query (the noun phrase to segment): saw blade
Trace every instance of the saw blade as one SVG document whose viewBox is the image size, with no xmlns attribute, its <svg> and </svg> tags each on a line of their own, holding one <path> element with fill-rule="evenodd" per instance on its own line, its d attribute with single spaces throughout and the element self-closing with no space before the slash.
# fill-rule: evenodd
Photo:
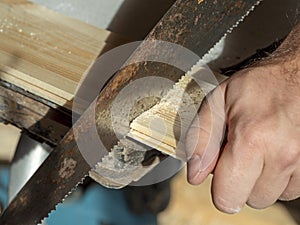
<svg viewBox="0 0 300 225">
<path fill-rule="evenodd" d="M 51 152 L 49 156 L 38 170 L 31 178 L 18 194 L 1 216 L 0 221 L 0 225 L 31 225 L 40 223 L 48 215 L 50 211 L 55 209 L 56 205 L 61 202 L 77 187 L 93 168 L 88 164 L 78 148 L 77 143 L 71 130 L 56 149 Z M 210 50 L 218 40 L 230 31 L 262 1 L 258 0 L 227 0 L 229 1 L 217 0 L 213 1 L 209 0 L 191 0 L 187 1 L 177 0 L 160 22 L 156 25 L 150 34 L 146 39 L 151 40 L 155 38 L 185 46 L 202 56 Z M 119 148 L 121 143 L 108 155 L 97 163 L 97 168 L 103 168 L 97 171 L 98 175 L 104 177 L 106 181 L 103 185 L 112 184 L 119 187 L 121 183 L 130 183 L 129 180 L 136 180 L 153 168 L 143 163 L 149 149 L 142 145 L 130 140 L 124 144 L 126 145 Z M 100 94 L 98 98 L 98 105 L 108 105 L 114 95 L 107 95 L 106 89 L 111 88 L 115 91 L 117 89 L 113 87 L 106 87 Z M 87 121 L 92 121 L 83 117 L 79 118 L 81 137 L 88 133 L 89 125 Z M 116 82 L 121 87 L 120 82 L 129 82 L 128 73 L 124 72 L 121 79 L 119 75 L 122 71 L 115 76 L 118 78 Z M 156 152 L 151 163 L 155 166 L 159 161 L 163 157 Z M 120 174 L 127 174 L 127 179 L 128 180 L 120 180 Z M 131 166 L 132 162 L 131 157 L 138 158 L 133 164 L 135 171 Z M 128 147 L 135 143 L 141 147 Z M 133 150 L 136 148 L 141 150 L 135 154 Z M 109 173 L 102 170 L 109 169 Z M 167 71 L 159 71 L 163 74 Z M 134 173 L 131 177 L 128 173 Z M 123 81 L 122 77 L 127 77 Z M 117 153 L 122 152 L 121 156 Z M 137 167 L 141 169 L 138 172 Z"/>
<path fill-rule="evenodd" d="M 178 82 L 174 84 L 173 88 L 168 91 L 166 95 L 162 97 L 161 101 L 140 115 L 132 121 L 130 125 L 131 129 L 129 133 L 116 145 L 112 148 L 111 153 L 96 165 L 95 169 L 89 175 L 99 183 L 107 187 L 119 189 L 132 183 L 138 180 L 151 171 L 161 160 L 156 160 L 152 165 L 147 167 L 143 166 L 143 157 L 133 158 L 134 165 L 125 162 L 123 157 L 132 158 L 127 152 L 127 149 L 145 154 L 149 148 L 158 150 L 167 156 L 171 156 L 186 162 L 187 157 L 184 151 L 184 143 L 179 140 L 176 136 L 181 132 L 186 133 L 194 117 L 195 113 L 194 109 L 198 110 L 202 101 L 208 93 L 216 87 L 216 82 L 210 82 L 200 81 L 202 83 L 199 87 L 199 79 L 201 80 L 201 71 L 203 68 L 203 58 L 208 55 L 212 49 L 237 27 L 239 23 L 253 11 L 256 6 L 260 4 L 261 0 L 256 0 L 245 12 L 239 19 L 232 24 L 215 44 L 201 58 Z M 172 137 L 166 137 L 162 138 L 162 134 L 157 130 L 161 130 L 160 123 L 163 120 L 167 125 L 167 129 L 173 129 L 173 124 L 167 122 L 174 119 L 181 110 L 184 115 L 180 117 L 182 125 L 176 132 L 172 133 Z M 150 124 L 154 121 L 153 117 L 156 117 L 157 126 L 150 129 Z M 230 8 L 232 15 L 237 13 L 234 9 L 238 10 L 232 6 Z M 216 79 L 221 83 L 226 77 L 222 76 Z M 194 105 L 190 111 L 188 109 L 191 104 Z M 122 158 L 113 155 L 122 155 Z M 228 20 L 232 19 L 228 14 Z M 174 112 L 170 115 L 173 108 Z M 241 4 L 240 1 L 235 4 Z M 186 90 L 188 86 L 190 91 Z M 197 84 L 194 83 L 197 79 Z M 138 131 L 143 130 L 143 133 Z M 135 149 L 132 149 L 133 145 Z"/>
<path fill-rule="evenodd" d="M 76 148 L 76 143 L 72 142 L 68 143 L 64 141 L 64 147 L 59 147 L 52 151 L 49 156 L 37 171 L 25 185 L 12 201 L 4 212 L 0 218 L 0 224 L 3 225 L 17 225 L 15 224 L 26 225 L 39 224 L 43 218 L 47 217 L 51 210 L 54 210 L 57 204 L 64 201 L 64 200 L 84 179 L 91 169 L 91 167 L 83 160 L 80 151 Z"/>
</svg>

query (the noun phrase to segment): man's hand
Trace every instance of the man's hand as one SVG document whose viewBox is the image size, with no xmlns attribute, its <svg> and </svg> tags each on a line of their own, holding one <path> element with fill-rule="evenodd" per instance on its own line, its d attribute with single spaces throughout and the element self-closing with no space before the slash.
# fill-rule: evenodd
<svg viewBox="0 0 300 225">
<path fill-rule="evenodd" d="M 190 183 L 196 185 L 200 183 L 213 171 L 212 195 L 215 206 L 220 210 L 227 213 L 236 213 L 246 204 L 258 209 L 267 207 L 279 200 L 290 200 L 300 197 L 300 49 L 300 30 L 298 25 L 278 50 L 275 55 L 251 68 L 241 71 L 223 83 L 209 95 L 201 107 L 199 114 L 199 124 L 195 121 L 187 134 L 187 150 L 192 156 L 188 164 L 188 179 Z"/>
</svg>

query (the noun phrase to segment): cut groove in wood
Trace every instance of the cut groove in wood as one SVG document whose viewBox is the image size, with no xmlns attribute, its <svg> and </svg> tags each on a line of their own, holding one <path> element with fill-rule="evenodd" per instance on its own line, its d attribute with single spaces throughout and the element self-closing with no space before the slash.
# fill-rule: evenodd
<svg viewBox="0 0 300 225">
<path fill-rule="evenodd" d="M 130 125 L 131 130 L 127 136 L 140 142 L 156 149 L 166 154 L 185 161 L 187 160 L 187 156 L 185 152 L 185 136 L 206 94 L 214 88 L 216 84 L 208 83 L 202 80 L 199 86 L 199 79 L 195 77 L 201 75 L 202 71 L 202 66 L 194 66 L 191 71 L 181 78 L 159 103 L 136 118 Z M 218 80 L 224 80 L 224 76 L 220 76 Z"/>
</svg>

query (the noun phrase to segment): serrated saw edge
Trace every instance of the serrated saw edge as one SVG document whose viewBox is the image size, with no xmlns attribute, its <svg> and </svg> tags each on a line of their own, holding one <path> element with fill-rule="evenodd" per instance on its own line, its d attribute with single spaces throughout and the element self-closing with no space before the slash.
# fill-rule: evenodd
<svg viewBox="0 0 300 225">
<path fill-rule="evenodd" d="M 132 182 L 137 180 L 137 177 L 133 175 L 131 179 L 123 180 L 122 182 L 118 181 L 114 181 L 109 177 L 105 177 L 105 172 L 100 168 L 105 168 L 107 160 L 114 160 L 115 165 L 127 165 L 122 162 L 116 158 L 112 158 L 112 153 L 103 158 L 103 160 L 97 164 L 95 170 L 90 173 L 90 177 L 91 176 L 98 182 L 107 187 L 112 188 L 121 188 L 128 185 Z M 221 42 L 225 39 L 227 35 L 231 33 L 240 23 L 244 21 L 244 19 L 264 0 L 258 0 L 236 23 L 225 32 L 222 38 L 217 42 L 214 45 L 207 53 L 203 55 L 199 61 L 193 66 L 191 68 L 186 74 L 182 76 L 178 82 L 174 84 L 173 89 L 176 89 L 180 83 L 188 83 L 192 78 L 193 74 L 196 74 L 203 66 L 203 58 L 210 54 L 213 49 Z M 152 168 L 147 167 L 143 167 L 141 160 L 139 165 L 135 165 L 134 168 L 140 170 L 144 170 L 147 172 L 139 174 L 144 174 L 151 171 L 155 166 L 151 167 Z M 121 169 L 126 169 L 124 168 L 111 168 L 110 172 L 110 176 L 117 177 L 117 175 Z M 123 146 L 119 143 L 110 150 L 113 152 L 115 148 L 121 149 Z M 127 137 L 133 137 L 130 133 L 122 140 L 127 140 L 129 144 L 131 141 Z M 148 110 L 146 112 L 156 107 L 159 103 Z M 104 183 L 100 182 L 104 180 L 106 181 Z M 112 174 L 116 172 L 115 176 Z M 111 182 L 112 186 L 108 183 Z M 159 161 L 156 161 L 156 165 L 157 163 Z M 125 155 L 127 154 L 123 153 Z"/>
</svg>

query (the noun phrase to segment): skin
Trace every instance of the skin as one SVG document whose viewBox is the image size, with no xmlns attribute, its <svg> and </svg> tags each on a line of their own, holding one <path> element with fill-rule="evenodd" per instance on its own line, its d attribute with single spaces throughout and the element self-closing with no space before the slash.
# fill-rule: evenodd
<svg viewBox="0 0 300 225">
<path fill-rule="evenodd" d="M 254 208 L 260 209 L 265 208 L 273 204 L 278 200 L 292 200 L 300 197 L 300 24 L 299 22 L 283 43 L 272 56 L 252 66 L 237 73 L 209 94 L 199 110 L 199 120 L 195 120 L 187 135 L 186 146 L 191 158 L 188 163 L 188 181 L 194 185 L 198 185 L 204 181 L 209 174 L 213 172 L 212 191 L 213 202 L 218 209 L 226 213 L 237 213 L 246 204 Z"/>
</svg>

